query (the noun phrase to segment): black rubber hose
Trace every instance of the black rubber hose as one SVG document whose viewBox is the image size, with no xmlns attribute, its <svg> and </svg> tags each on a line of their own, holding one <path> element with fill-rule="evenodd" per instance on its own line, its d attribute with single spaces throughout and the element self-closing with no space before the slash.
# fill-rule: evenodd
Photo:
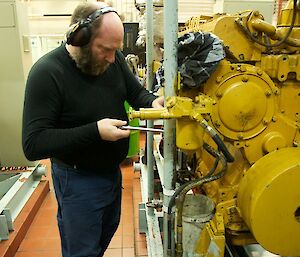
<svg viewBox="0 0 300 257">
<path fill-rule="evenodd" d="M 203 144 L 205 150 L 211 155 L 216 158 L 216 160 L 213 166 L 213 167 L 206 176 L 200 179 L 192 181 L 190 181 L 184 184 L 177 188 L 177 189 L 172 196 L 169 202 L 168 209 L 168 225 L 170 226 L 168 230 L 168 242 L 167 247 L 168 251 L 171 251 L 171 233 L 170 229 L 172 222 L 172 208 L 175 204 L 176 197 L 181 194 L 183 190 L 189 187 L 198 183 L 202 184 L 216 180 L 222 177 L 227 168 L 227 163 L 225 158 L 212 147 L 206 143 Z M 218 163 L 220 159 L 223 167 L 220 172 L 217 174 L 213 176 L 212 175 L 216 169 Z"/>
<path fill-rule="evenodd" d="M 212 138 L 219 148 L 222 153 L 223 153 L 225 158 L 227 162 L 232 163 L 234 160 L 234 158 L 228 150 L 224 143 L 221 139 L 218 134 L 215 134 Z"/>
<path fill-rule="evenodd" d="M 217 133 L 212 127 L 208 125 L 207 121 L 203 119 L 200 122 L 201 127 L 209 134 L 217 145 L 218 147 L 225 157 L 226 161 L 231 163 L 232 162 L 234 161 L 234 158 L 230 153 L 224 143 L 221 139 Z"/>
</svg>

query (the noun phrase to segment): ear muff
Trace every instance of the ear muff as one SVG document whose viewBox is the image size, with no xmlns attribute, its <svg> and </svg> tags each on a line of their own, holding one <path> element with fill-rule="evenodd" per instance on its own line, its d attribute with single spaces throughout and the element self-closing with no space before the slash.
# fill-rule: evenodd
<svg viewBox="0 0 300 257">
<path fill-rule="evenodd" d="M 92 35 L 91 24 L 99 17 L 104 14 L 109 12 L 113 12 L 117 13 L 117 12 L 114 8 L 110 7 L 107 6 L 97 10 L 91 14 L 86 18 L 72 25 L 68 32 L 66 33 L 67 43 L 73 46 L 81 47 L 89 43 L 90 40 Z"/>
<path fill-rule="evenodd" d="M 82 22 L 74 24 L 74 25 L 67 33 L 67 44 L 80 47 L 85 45 L 89 43 L 91 36 L 91 32 L 90 25 L 88 24 L 82 24 Z"/>
</svg>

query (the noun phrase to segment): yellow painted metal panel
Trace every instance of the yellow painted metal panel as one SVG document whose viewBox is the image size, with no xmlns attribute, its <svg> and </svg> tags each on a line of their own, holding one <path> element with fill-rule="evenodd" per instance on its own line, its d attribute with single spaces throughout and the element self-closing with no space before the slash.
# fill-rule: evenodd
<svg viewBox="0 0 300 257">
<path fill-rule="evenodd" d="M 256 239 L 265 249 L 271 249 L 275 253 L 284 256 L 298 256 L 300 252 L 300 246 L 299 242 L 300 234 L 300 193 L 299 189 L 300 175 L 300 148 L 296 147 L 294 148 L 286 148 L 275 151 L 265 156 L 256 162 L 249 170 L 241 181 L 238 196 L 238 207 L 240 208 L 242 216 Z"/>
</svg>

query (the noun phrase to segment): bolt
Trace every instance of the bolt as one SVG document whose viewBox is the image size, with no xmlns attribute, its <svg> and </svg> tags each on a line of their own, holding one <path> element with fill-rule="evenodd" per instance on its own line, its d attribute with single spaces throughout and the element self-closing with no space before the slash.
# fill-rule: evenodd
<svg viewBox="0 0 300 257">
<path fill-rule="evenodd" d="M 282 108 L 281 113 L 285 113 L 285 110 L 283 109 Z"/>
<path fill-rule="evenodd" d="M 273 122 L 276 122 L 277 121 L 277 117 L 275 116 L 273 116 L 272 119 Z"/>
<path fill-rule="evenodd" d="M 231 207 L 228 209 L 230 214 L 234 214 L 236 211 L 237 210 L 233 207 Z"/>
<path fill-rule="evenodd" d="M 222 77 L 218 76 L 216 79 L 216 82 L 219 83 L 222 81 Z"/>
<path fill-rule="evenodd" d="M 216 92 L 216 96 L 219 98 L 223 97 L 222 96 L 222 93 L 220 92 Z"/>
<path fill-rule="evenodd" d="M 265 94 L 267 97 L 271 96 L 272 93 L 270 91 L 266 91 Z"/>
<path fill-rule="evenodd" d="M 237 136 L 238 139 L 241 140 L 244 138 L 242 133 L 238 133 Z"/>
<path fill-rule="evenodd" d="M 214 123 L 216 127 L 220 127 L 221 123 L 220 125 L 220 121 L 216 120 Z"/>
<path fill-rule="evenodd" d="M 254 11 L 253 14 L 255 16 L 259 16 L 260 15 L 259 11 Z"/>
<path fill-rule="evenodd" d="M 294 147 L 298 147 L 299 145 L 298 141 L 294 141 L 293 144 Z"/>
<path fill-rule="evenodd" d="M 246 67 L 245 66 L 241 66 L 241 67 L 240 71 L 243 72 L 247 71 L 246 70 Z"/>
<path fill-rule="evenodd" d="M 247 82 L 249 80 L 248 76 L 244 75 L 242 78 L 243 83 L 244 82 Z"/>
<path fill-rule="evenodd" d="M 167 102 L 167 107 L 170 108 L 174 106 L 175 106 L 176 102 L 177 101 L 173 98 L 168 101 Z"/>
<path fill-rule="evenodd" d="M 269 123 L 267 119 L 265 119 L 262 121 L 264 125 L 267 125 Z"/>
</svg>

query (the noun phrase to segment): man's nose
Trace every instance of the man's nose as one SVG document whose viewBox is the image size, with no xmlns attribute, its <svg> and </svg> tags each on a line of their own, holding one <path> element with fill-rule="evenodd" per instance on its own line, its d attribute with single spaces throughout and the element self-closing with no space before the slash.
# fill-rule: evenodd
<svg viewBox="0 0 300 257">
<path fill-rule="evenodd" d="M 110 52 L 112 53 L 107 53 L 106 56 L 105 60 L 109 63 L 111 64 L 115 62 L 115 52 Z"/>
</svg>

